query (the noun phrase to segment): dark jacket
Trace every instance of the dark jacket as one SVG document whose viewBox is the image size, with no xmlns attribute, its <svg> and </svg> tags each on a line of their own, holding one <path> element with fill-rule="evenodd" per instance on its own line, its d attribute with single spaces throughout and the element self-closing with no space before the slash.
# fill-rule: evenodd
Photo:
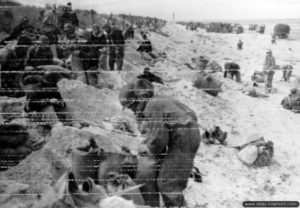
<svg viewBox="0 0 300 208">
<path fill-rule="evenodd" d="M 81 48 L 79 56 L 81 59 L 84 71 L 92 68 L 98 68 L 99 58 L 101 53 L 99 50 L 106 46 L 107 44 L 105 35 L 103 35 L 99 36 L 99 37 L 92 34 L 90 39 L 85 46 L 81 46 Z"/>
<path fill-rule="evenodd" d="M 141 75 L 140 74 L 137 78 L 141 79 L 145 79 L 149 81 L 150 82 L 156 82 L 162 84 L 164 84 L 161 78 L 150 72 L 146 72 L 148 73 L 145 73 Z"/>
<path fill-rule="evenodd" d="M 69 23 L 74 26 L 79 26 L 79 21 L 76 13 L 74 12 L 65 12 L 60 16 L 59 20 L 60 24 L 60 28 L 63 29 L 65 24 L 68 23 Z"/>
<path fill-rule="evenodd" d="M 109 35 L 109 38 L 112 43 L 117 45 L 121 45 L 121 46 L 125 44 L 125 41 L 122 31 L 116 28 L 114 28 Z"/>
<path fill-rule="evenodd" d="M 139 95 L 141 86 L 128 86 L 122 89 L 119 97 L 122 105 L 131 109 L 135 112 L 141 125 L 140 129 L 145 138 L 144 143 L 149 150 L 148 157 L 153 157 L 160 164 L 159 168 L 155 167 L 145 167 L 137 174 L 136 178 L 138 182 L 146 184 L 140 189 L 145 201 L 146 205 L 155 206 L 159 206 L 159 196 L 157 193 L 161 192 L 164 203 L 166 207 L 183 207 L 184 197 L 182 193 L 187 186 L 188 179 L 192 170 L 194 159 L 200 144 L 200 133 L 198 127 L 198 123 L 196 113 L 185 105 L 175 100 L 161 97 L 152 97 L 149 93 L 151 99 L 147 101 L 138 101 L 146 95 L 147 90 L 153 90 L 149 84 L 150 88 L 146 89 L 142 96 Z M 127 105 L 123 100 L 135 100 L 136 104 Z"/>
</svg>

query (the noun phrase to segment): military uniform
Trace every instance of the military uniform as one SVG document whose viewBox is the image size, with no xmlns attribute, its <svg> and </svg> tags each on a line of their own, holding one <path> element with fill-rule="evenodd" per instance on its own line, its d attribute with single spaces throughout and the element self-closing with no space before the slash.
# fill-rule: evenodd
<svg viewBox="0 0 300 208">
<path fill-rule="evenodd" d="M 123 62 L 125 47 L 125 41 L 123 36 L 122 31 L 114 27 L 108 37 L 111 45 L 109 49 L 109 64 L 110 70 L 114 71 L 114 65 L 116 64 L 118 72 L 119 71 L 121 71 L 123 66 Z"/>
<path fill-rule="evenodd" d="M 198 127 L 198 123 L 196 115 L 192 110 L 183 104 L 175 100 L 155 97 L 149 101 L 146 100 L 153 96 L 153 88 L 149 87 L 151 83 L 145 80 L 139 80 L 137 83 L 129 85 L 122 90 L 120 94 L 121 104 L 126 107 L 134 111 L 141 125 L 140 128 L 145 137 L 143 144 L 147 146 L 146 154 L 149 158 L 149 167 L 143 167 L 137 174 L 136 178 L 137 182 L 147 184 L 141 188 L 141 192 L 144 198 L 146 205 L 155 206 L 159 206 L 159 193 L 161 193 L 164 203 L 166 207 L 180 207 L 185 206 L 183 192 L 187 185 L 188 179 L 193 167 L 193 161 L 200 144 L 200 133 Z M 140 99 L 145 97 L 145 100 L 135 101 L 135 99 Z M 139 165 L 145 166 L 145 164 L 139 161 Z M 155 163 L 151 163 L 151 159 L 155 161 Z"/>
<path fill-rule="evenodd" d="M 26 69 L 22 79 L 23 85 L 25 86 L 27 103 L 25 109 L 26 112 L 37 112 L 41 114 L 36 118 L 31 118 L 35 122 L 45 122 L 43 126 L 51 127 L 51 125 L 57 121 L 56 116 L 61 122 L 65 123 L 67 119 L 65 114 L 66 110 L 66 105 L 62 98 L 56 83 L 63 77 L 65 70 L 58 66 L 48 66 L 50 65 L 54 65 L 53 56 L 50 47 L 44 46 L 39 46 L 32 49 L 29 53 L 29 58 L 27 61 L 27 65 L 30 65 Z M 54 107 L 54 112 L 51 112 L 50 106 Z"/>
<path fill-rule="evenodd" d="M 266 89 L 268 89 L 270 91 L 272 87 L 273 78 L 275 73 L 275 71 L 274 71 L 276 63 L 275 64 L 275 59 L 272 55 L 272 52 L 270 51 L 268 51 L 265 60 L 263 70 L 264 74 L 264 78 Z"/>
<path fill-rule="evenodd" d="M 87 80 L 87 84 L 94 86 L 98 85 L 98 75 L 99 71 L 98 70 L 100 66 L 100 58 L 103 59 L 103 57 L 101 57 L 101 49 L 106 46 L 106 39 L 104 35 L 98 36 L 94 34 L 92 34 L 90 39 L 85 46 L 81 46 L 81 48 L 79 56 L 81 60 L 83 68 L 86 72 Z M 102 60 L 102 64 L 104 64 L 107 62 L 103 63 L 106 60 Z"/>
</svg>

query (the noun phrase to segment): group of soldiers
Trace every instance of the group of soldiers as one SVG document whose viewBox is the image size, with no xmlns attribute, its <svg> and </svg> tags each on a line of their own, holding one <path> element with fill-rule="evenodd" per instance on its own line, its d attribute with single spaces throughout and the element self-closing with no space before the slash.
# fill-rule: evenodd
<svg viewBox="0 0 300 208">
<path fill-rule="evenodd" d="M 10 36 L 4 39 L 3 43 L 13 40 L 17 40 L 17 45 L 14 50 L 10 52 L 6 62 L 2 66 L 2 71 L 8 73 L 1 73 L 2 87 L 7 94 L 11 88 L 9 96 L 18 97 L 26 95 L 27 102 L 24 111 L 30 114 L 36 112 L 47 114 L 49 106 L 55 111 L 58 118 L 63 124 L 71 125 L 72 119 L 67 117 L 67 108 L 57 85 L 58 81 L 63 78 L 71 78 L 72 72 L 66 69 L 66 51 L 70 50 L 72 55 L 77 50 L 84 71 L 88 71 L 85 75 L 88 84 L 97 86 L 98 69 L 107 70 L 114 70 L 116 64 L 118 72 L 122 70 L 125 45 L 125 40 L 122 31 L 114 24 L 106 24 L 101 28 L 98 24 L 94 24 L 89 38 L 82 45 L 75 30 L 78 25 L 78 18 L 71 8 L 71 3 L 62 9 L 62 14 L 58 15 L 55 6 L 44 14 L 43 25 L 38 31 L 30 25 L 30 20 L 24 16 Z M 139 153 L 155 161 L 155 166 L 145 167 L 145 172 L 140 181 L 145 181 L 145 185 L 140 189 L 146 205 L 158 207 L 160 203 L 160 193 L 166 207 L 181 207 L 185 205 L 183 192 L 187 185 L 188 179 L 193 168 L 193 161 L 200 144 L 200 135 L 195 112 L 183 104 L 175 100 L 154 97 L 154 88 L 151 82 L 164 83 L 161 79 L 150 72 L 150 68 L 146 68 L 143 74 L 137 77 L 137 81 L 128 85 L 121 90 L 119 98 L 123 107 L 133 111 L 139 124 L 141 132 L 145 139 L 141 146 Z M 152 51 L 151 43 L 144 33 L 143 42 L 138 51 L 149 53 Z M 46 119 L 38 117 L 38 121 Z M 48 118 L 51 124 L 52 117 Z"/>
</svg>

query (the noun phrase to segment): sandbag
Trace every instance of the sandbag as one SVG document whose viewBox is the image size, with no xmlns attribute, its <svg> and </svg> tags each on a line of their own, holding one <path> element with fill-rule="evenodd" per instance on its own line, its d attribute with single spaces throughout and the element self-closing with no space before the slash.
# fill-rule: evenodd
<svg viewBox="0 0 300 208">
<path fill-rule="evenodd" d="M 21 145 L 25 143 L 29 137 L 26 127 L 23 126 L 18 124 L 1 124 L 0 127 L 0 146 L 3 147 L 14 147 L 18 145 Z"/>
<path fill-rule="evenodd" d="M 199 89 L 201 89 L 207 93 L 213 96 L 217 96 L 218 94 L 221 90 L 222 83 L 216 79 L 211 75 L 210 74 L 198 73 L 195 78 L 193 82 L 193 86 Z"/>
<path fill-rule="evenodd" d="M 21 98 L 22 99 L 15 99 L 11 98 L 12 100 L 12 102 L 5 102 L 2 104 L 2 108 L 1 111 L 3 119 L 7 121 L 12 121 L 10 120 L 21 118 L 24 109 L 24 105 L 25 99 Z"/>
<path fill-rule="evenodd" d="M 12 51 L 11 49 L 5 48 L 0 48 L 0 65 L 3 65 L 5 62 L 6 64 L 7 58 Z"/>
<path fill-rule="evenodd" d="M 82 62 L 79 56 L 80 52 L 78 51 L 74 51 L 72 54 L 71 64 L 72 74 L 72 78 L 80 81 L 85 84 L 89 83 L 87 81 L 86 73 L 83 68 Z"/>
<path fill-rule="evenodd" d="M 93 180 L 88 178 L 83 184 L 83 189 L 80 189 L 77 183 L 78 180 L 76 178 L 72 172 L 68 175 L 69 184 L 68 182 L 68 190 L 67 190 L 72 199 L 73 204 L 77 207 L 81 207 L 98 208 L 98 205 L 101 200 L 105 197 L 106 197 L 106 193 L 105 193 L 103 188 L 95 185 L 93 182 Z"/>
<path fill-rule="evenodd" d="M 97 181 L 98 177 L 98 171 L 100 162 L 100 158 L 101 150 L 96 147 L 91 146 L 87 148 L 76 148 L 72 153 L 72 171 L 77 179 L 82 181 L 83 180 L 88 177 L 96 181 Z"/>
<path fill-rule="evenodd" d="M 238 154 L 239 159 L 245 164 L 247 165 L 251 165 L 255 162 L 258 157 L 258 150 L 257 146 L 253 145 L 248 145 L 250 146 L 247 146 L 241 150 Z"/>
<path fill-rule="evenodd" d="M 210 61 L 207 65 L 207 66 L 205 70 L 211 72 L 222 72 L 222 68 L 220 64 L 218 64 L 218 62 L 214 60 Z"/>
<path fill-rule="evenodd" d="M 31 150 L 28 148 L 24 146 L 17 146 L 19 147 L 11 148 L 0 148 L 0 171 L 3 171 L 8 169 L 8 168 L 16 166 L 16 165 L 28 155 L 31 153 Z"/>
<path fill-rule="evenodd" d="M 274 147 L 273 142 L 269 141 L 265 144 L 260 146 L 258 146 L 258 153 L 259 151 L 258 157 L 254 164 L 255 165 L 261 167 L 265 166 L 269 166 L 271 163 L 274 153 Z"/>
<path fill-rule="evenodd" d="M 98 172 L 98 176 L 99 184 L 103 185 L 107 184 L 108 181 L 110 176 L 109 175 L 110 172 L 116 172 L 120 174 L 126 174 L 130 176 L 131 178 L 135 178 L 136 176 L 136 171 L 138 163 L 138 160 L 136 156 L 132 155 L 129 153 L 117 153 L 103 152 L 103 153 L 100 159 L 101 160 L 99 166 Z"/>
<path fill-rule="evenodd" d="M 264 77 L 264 73 L 261 71 L 255 71 L 253 75 L 251 76 L 251 80 L 256 82 L 259 83 L 264 83 L 265 82 Z"/>
<path fill-rule="evenodd" d="M 119 195 L 125 199 L 130 200 L 132 200 L 135 204 L 140 205 L 145 205 L 144 200 L 140 192 L 138 187 L 135 183 L 129 176 L 125 174 L 121 174 L 113 172 L 109 172 L 109 181 L 106 186 L 108 194 L 113 194 L 120 193 L 117 195 Z"/>
</svg>

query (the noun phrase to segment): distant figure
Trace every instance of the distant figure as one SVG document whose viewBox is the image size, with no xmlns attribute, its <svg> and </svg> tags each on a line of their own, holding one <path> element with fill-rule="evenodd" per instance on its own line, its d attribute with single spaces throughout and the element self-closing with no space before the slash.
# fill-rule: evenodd
<svg viewBox="0 0 300 208">
<path fill-rule="evenodd" d="M 293 66 L 289 65 L 286 65 L 282 67 L 283 73 L 282 80 L 285 82 L 289 82 L 291 75 L 292 77 Z"/>
<path fill-rule="evenodd" d="M 237 64 L 233 62 L 229 62 L 225 64 L 224 67 L 225 68 L 224 77 L 225 78 L 228 76 L 226 75 L 230 75 L 231 80 L 232 78 L 233 80 L 234 76 L 237 82 L 241 82 L 240 66 Z"/>
<path fill-rule="evenodd" d="M 267 51 L 264 63 L 263 69 L 264 75 L 264 79 L 266 88 L 266 92 L 270 93 L 272 89 L 272 85 L 273 79 L 275 72 L 274 70 L 276 65 L 275 60 L 275 59 L 272 54 L 272 51 L 270 50 L 268 51 Z"/>
<path fill-rule="evenodd" d="M 243 43 L 240 39 L 237 45 L 238 49 L 238 50 L 242 50 L 243 48 Z"/>
<path fill-rule="evenodd" d="M 152 46 L 151 42 L 147 37 L 147 35 L 143 33 L 142 35 L 142 39 L 143 39 L 137 50 L 137 51 L 142 52 L 151 53 L 152 51 Z"/>
<path fill-rule="evenodd" d="M 134 29 L 132 25 L 127 24 L 126 28 L 127 28 L 124 33 L 124 38 L 127 39 L 133 39 L 134 37 Z"/>
<path fill-rule="evenodd" d="M 271 42 L 271 43 L 276 45 L 276 36 L 273 34 L 271 34 L 271 39 L 272 37 Z"/>
<path fill-rule="evenodd" d="M 162 84 L 164 84 L 161 78 L 150 72 L 150 68 L 148 67 L 147 66 L 144 70 L 143 74 L 138 76 L 137 78 L 141 79 L 145 79 L 152 83 L 152 82 L 156 82 Z"/>
<path fill-rule="evenodd" d="M 98 24 L 94 24 L 93 26 L 93 30 L 91 35 L 91 39 L 89 42 L 92 44 L 96 44 L 97 46 L 96 45 L 97 51 L 98 49 L 100 53 L 99 62 L 99 68 L 103 70 L 107 70 L 108 65 L 107 61 L 108 57 L 108 47 L 106 35 L 105 35 L 103 30 Z"/>
</svg>

